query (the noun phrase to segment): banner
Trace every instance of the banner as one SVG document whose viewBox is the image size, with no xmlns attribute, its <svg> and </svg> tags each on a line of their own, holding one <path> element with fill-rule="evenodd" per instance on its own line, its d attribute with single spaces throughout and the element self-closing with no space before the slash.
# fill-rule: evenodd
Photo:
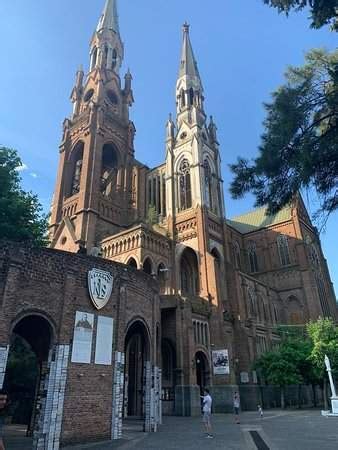
<svg viewBox="0 0 338 450">
<path fill-rule="evenodd" d="M 113 332 L 113 318 L 100 316 L 99 315 L 97 325 L 96 343 L 95 358 L 95 364 L 108 365 L 112 365 L 112 354 Z"/>
<path fill-rule="evenodd" d="M 91 361 L 92 339 L 93 334 L 94 316 L 93 314 L 82 312 L 77 311 L 76 314 L 74 332 L 72 351 L 72 355 L 71 362 L 76 363 L 85 363 L 89 364 Z"/>
<path fill-rule="evenodd" d="M 229 359 L 228 354 L 228 350 L 224 349 L 225 350 L 216 350 L 212 351 L 212 357 L 213 371 L 214 375 L 222 375 L 229 374 L 230 372 Z"/>
</svg>

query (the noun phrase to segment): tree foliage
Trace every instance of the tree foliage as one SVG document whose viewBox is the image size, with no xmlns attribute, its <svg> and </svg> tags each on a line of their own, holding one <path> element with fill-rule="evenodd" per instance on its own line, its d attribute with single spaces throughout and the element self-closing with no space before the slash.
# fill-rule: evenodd
<svg viewBox="0 0 338 450">
<path fill-rule="evenodd" d="M 261 140 L 258 157 L 252 161 L 239 157 L 236 164 L 230 165 L 234 177 L 230 189 L 233 198 L 241 198 L 246 192 L 252 192 L 256 198 L 256 206 L 268 205 L 269 212 L 274 213 L 290 202 L 300 190 L 309 188 L 317 191 L 321 204 L 318 213 L 328 214 L 338 208 L 338 51 L 330 53 L 324 50 L 312 50 L 306 56 L 306 64 L 301 67 L 290 67 L 285 74 L 286 82 L 272 94 L 272 102 L 264 105 L 268 115 L 263 123 L 264 130 Z"/>
<path fill-rule="evenodd" d="M 315 28 L 319 28 L 324 25 L 331 24 L 333 29 L 337 29 L 337 11 L 338 5 L 337 0 L 263 0 L 265 4 L 266 4 L 277 9 L 279 13 L 284 13 L 288 16 L 291 10 L 300 11 L 306 8 L 310 8 L 311 27 Z"/>
<path fill-rule="evenodd" d="M 48 225 L 46 216 L 42 214 L 42 207 L 38 200 L 37 196 L 29 192 L 22 190 L 20 184 L 21 180 L 18 169 L 23 165 L 16 151 L 5 147 L 0 147 L 0 237 L 16 241 L 29 241 L 37 245 L 44 245 L 48 242 L 46 237 Z"/>
<path fill-rule="evenodd" d="M 308 335 L 309 335 L 312 342 L 312 349 L 310 355 L 310 359 L 318 374 L 323 378 L 326 374 L 324 359 L 326 354 L 329 358 L 331 363 L 332 370 L 338 377 L 338 328 L 332 320 L 327 318 L 322 318 L 314 322 L 310 322 L 307 326 Z"/>
<path fill-rule="evenodd" d="M 260 369 L 264 378 L 268 383 L 283 386 L 302 383 L 304 381 L 304 377 L 306 362 L 311 350 L 311 346 L 308 340 L 304 340 L 297 338 L 286 338 L 288 339 L 283 339 L 278 347 L 262 355 L 256 362 L 255 366 Z"/>
<path fill-rule="evenodd" d="M 338 376 L 338 328 L 335 324 L 332 319 L 326 319 L 320 318 L 316 321 L 308 322 L 305 328 L 301 327 L 281 327 L 277 330 L 281 340 L 279 346 L 261 355 L 255 362 L 254 367 L 259 370 L 266 382 L 281 386 L 281 402 L 283 408 L 284 398 L 284 390 L 285 386 L 293 384 L 299 384 L 324 385 L 324 402 L 327 403 L 326 392 L 327 377 L 324 360 L 326 354 L 330 359 L 333 373 Z"/>
</svg>

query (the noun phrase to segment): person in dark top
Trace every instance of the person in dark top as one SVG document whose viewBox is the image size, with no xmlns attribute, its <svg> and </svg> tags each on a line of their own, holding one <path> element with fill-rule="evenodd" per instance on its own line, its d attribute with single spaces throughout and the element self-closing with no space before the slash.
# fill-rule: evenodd
<svg viewBox="0 0 338 450">
<path fill-rule="evenodd" d="M 8 403 L 8 399 L 7 395 L 4 391 L 0 390 L 0 450 L 5 450 L 5 448 L 3 440 L 3 432 L 4 414 L 4 410 L 6 407 Z"/>
</svg>

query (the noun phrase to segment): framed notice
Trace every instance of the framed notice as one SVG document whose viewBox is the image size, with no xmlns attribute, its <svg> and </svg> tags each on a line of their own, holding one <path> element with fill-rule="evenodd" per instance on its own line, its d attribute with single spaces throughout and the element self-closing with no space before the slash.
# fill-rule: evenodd
<svg viewBox="0 0 338 450">
<path fill-rule="evenodd" d="M 249 376 L 248 372 L 240 372 L 240 379 L 241 383 L 245 384 L 248 383 L 249 383 Z"/>
<path fill-rule="evenodd" d="M 229 374 L 230 372 L 228 350 L 224 349 L 225 350 L 216 350 L 212 351 L 212 357 L 213 371 L 214 375 L 222 375 Z"/>
<path fill-rule="evenodd" d="M 85 363 L 89 364 L 91 361 L 91 354 L 93 333 L 94 321 L 94 315 L 89 313 L 76 311 L 74 331 L 72 351 L 72 357 L 71 361 L 75 363 Z"/>
<path fill-rule="evenodd" d="M 109 317 L 98 316 L 97 329 L 96 339 L 95 360 L 95 364 L 108 365 L 112 365 L 112 354 L 113 332 L 113 319 Z"/>
</svg>

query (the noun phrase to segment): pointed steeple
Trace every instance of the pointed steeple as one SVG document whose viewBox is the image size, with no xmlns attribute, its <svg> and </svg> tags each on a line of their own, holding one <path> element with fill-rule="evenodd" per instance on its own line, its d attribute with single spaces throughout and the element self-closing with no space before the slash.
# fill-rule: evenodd
<svg viewBox="0 0 338 450">
<path fill-rule="evenodd" d="M 196 60 L 194 54 L 191 43 L 189 33 L 189 29 L 190 27 L 186 22 L 183 26 L 183 41 L 181 61 L 180 65 L 179 74 L 179 78 L 186 76 L 200 79 L 199 73 Z"/>
<path fill-rule="evenodd" d="M 106 0 L 104 8 L 97 27 L 91 42 L 91 50 L 90 55 L 91 59 L 90 66 L 90 71 L 97 68 L 106 69 L 113 71 L 118 74 L 122 64 L 124 52 L 123 44 L 120 36 L 118 15 L 117 8 L 117 0 Z"/>
<path fill-rule="evenodd" d="M 180 65 L 179 74 L 176 86 L 177 116 L 178 128 L 184 120 L 192 123 L 196 123 L 200 124 L 205 121 L 205 117 L 203 103 L 204 99 L 202 82 L 200 77 L 189 34 L 189 26 L 186 22 L 183 26 L 183 41 Z"/>
<path fill-rule="evenodd" d="M 99 20 L 98 26 L 96 31 L 98 32 L 103 30 L 104 29 L 108 30 L 112 30 L 118 34 L 119 34 L 119 25 L 117 9 L 117 0 L 106 0 L 106 1 L 103 12 Z"/>
</svg>

